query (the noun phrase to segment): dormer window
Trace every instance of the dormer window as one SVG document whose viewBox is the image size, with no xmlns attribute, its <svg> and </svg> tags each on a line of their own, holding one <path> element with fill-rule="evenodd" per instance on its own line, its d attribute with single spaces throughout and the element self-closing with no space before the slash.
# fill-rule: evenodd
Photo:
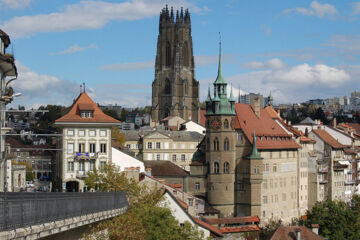
<svg viewBox="0 0 360 240">
<path fill-rule="evenodd" d="M 80 117 L 83 118 L 93 118 L 94 116 L 94 109 L 93 105 L 89 104 L 79 104 L 78 106 L 80 113 Z"/>
<path fill-rule="evenodd" d="M 80 112 L 81 118 L 93 118 L 93 111 L 82 111 Z"/>
</svg>

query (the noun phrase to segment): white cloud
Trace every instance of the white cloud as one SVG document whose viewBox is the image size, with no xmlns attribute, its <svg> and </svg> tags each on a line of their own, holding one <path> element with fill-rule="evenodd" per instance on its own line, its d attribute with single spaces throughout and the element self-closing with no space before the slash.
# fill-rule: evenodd
<svg viewBox="0 0 360 240">
<path fill-rule="evenodd" d="M 273 58 L 264 62 L 256 61 L 251 61 L 244 64 L 243 65 L 245 68 L 254 69 L 268 68 L 273 69 L 280 69 L 286 67 L 286 64 L 278 58 Z"/>
<path fill-rule="evenodd" d="M 151 61 L 138 62 L 124 63 L 116 64 L 112 64 L 104 66 L 101 67 L 102 70 L 108 70 L 125 71 L 129 71 L 145 69 L 154 68 L 155 61 L 153 60 L 149 60 Z"/>
<path fill-rule="evenodd" d="M 0 7 L 2 6 L 10 8 L 19 9 L 20 9 L 24 8 L 30 4 L 31 0 L 0 0 Z"/>
<path fill-rule="evenodd" d="M 272 69 L 280 69 L 286 67 L 286 64 L 278 58 L 274 58 L 269 60 L 268 60 L 265 62 L 265 66 Z"/>
<path fill-rule="evenodd" d="M 329 46 L 337 48 L 351 52 L 352 54 L 355 52 L 359 52 L 360 50 L 360 35 L 333 35 L 330 39 L 330 40 L 323 45 L 328 46 Z"/>
<path fill-rule="evenodd" d="M 72 100 L 75 95 L 79 90 L 78 84 L 65 80 L 60 79 L 54 76 L 43 74 L 39 74 L 33 71 L 29 68 L 17 61 L 16 63 L 18 71 L 18 79 L 12 82 L 11 84 L 16 92 L 22 93 L 22 96 L 16 99 L 15 104 L 18 102 L 22 102 L 22 105 L 30 106 L 36 103 L 47 104 L 69 104 Z"/>
<path fill-rule="evenodd" d="M 119 63 L 111 64 L 99 67 L 103 70 L 127 71 L 132 71 L 137 70 L 154 68 L 155 62 L 154 60 L 151 60 L 147 61 L 139 62 Z M 202 56 L 198 55 L 199 56 L 194 56 L 195 65 L 196 67 L 214 65 L 212 64 L 217 64 L 219 60 L 219 57 L 215 55 Z M 226 63 L 231 62 L 233 61 L 234 55 L 230 54 L 223 54 L 222 57 L 222 61 Z"/>
<path fill-rule="evenodd" d="M 338 10 L 332 5 L 327 3 L 322 4 L 317 1 L 312 1 L 309 8 L 302 7 L 298 7 L 284 10 L 283 13 L 286 14 L 296 13 L 299 14 L 306 16 L 316 16 L 320 18 L 327 16 L 329 17 L 334 16 L 338 14 Z"/>
<path fill-rule="evenodd" d="M 360 14 L 360 2 L 352 2 L 354 3 L 350 3 L 350 6 L 353 8 L 352 15 L 356 15 Z"/>
<path fill-rule="evenodd" d="M 82 51 L 89 49 L 93 49 L 98 47 L 94 44 L 92 42 L 89 46 L 85 46 L 83 47 L 76 44 L 72 46 L 67 49 L 60 51 L 56 53 L 52 53 L 49 55 L 59 55 L 70 54 Z"/>
<path fill-rule="evenodd" d="M 200 13 L 210 11 L 207 7 L 200 8 L 184 0 L 172 0 L 168 1 L 162 0 L 157 1 L 147 0 L 135 0 L 119 3 L 114 3 L 102 1 L 84 0 L 78 3 L 65 6 L 65 10 L 60 12 L 55 12 L 47 14 L 42 14 L 31 16 L 27 16 L 15 17 L 10 20 L 5 22 L 0 28 L 6 31 L 11 37 L 24 37 L 43 32 L 60 32 L 84 29 L 99 29 L 109 22 L 115 20 L 121 21 L 130 20 L 137 20 L 158 15 L 162 8 L 167 4 L 174 7 L 176 9 L 182 7 L 187 7 L 194 12 Z"/>
<path fill-rule="evenodd" d="M 261 25 L 260 27 L 262 31 L 263 30 L 266 35 L 269 36 L 271 33 L 271 28 L 265 25 Z"/>
</svg>

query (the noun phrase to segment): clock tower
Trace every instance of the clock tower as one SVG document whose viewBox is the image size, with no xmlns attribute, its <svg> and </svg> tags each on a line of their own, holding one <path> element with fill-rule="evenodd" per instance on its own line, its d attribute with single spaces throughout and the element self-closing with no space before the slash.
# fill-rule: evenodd
<svg viewBox="0 0 360 240">
<path fill-rule="evenodd" d="M 230 94 L 230 98 L 227 97 L 227 84 L 222 74 L 221 53 L 221 43 L 219 43 L 219 57 L 218 74 L 215 82 L 213 83 L 214 87 L 214 96 L 212 99 L 210 92 L 210 87 L 208 91 L 208 96 L 206 100 L 206 160 L 208 167 L 208 173 L 207 177 L 208 187 L 208 201 L 212 206 L 220 211 L 222 217 L 233 216 L 235 212 L 235 180 L 236 158 L 235 139 L 236 141 L 235 124 L 235 99 L 232 93 L 232 88 Z"/>
</svg>

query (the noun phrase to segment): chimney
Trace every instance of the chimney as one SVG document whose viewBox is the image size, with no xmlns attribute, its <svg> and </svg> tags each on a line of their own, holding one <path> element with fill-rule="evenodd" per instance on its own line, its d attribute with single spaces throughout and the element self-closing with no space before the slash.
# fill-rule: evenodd
<svg viewBox="0 0 360 240">
<path fill-rule="evenodd" d="M 255 96 L 254 101 L 254 110 L 256 115 L 260 120 L 260 107 L 261 109 L 260 104 L 260 98 L 259 96 Z"/>
<path fill-rule="evenodd" d="M 296 231 L 296 240 L 301 240 L 301 230 L 302 229 L 298 228 L 294 231 Z"/>
<path fill-rule="evenodd" d="M 319 233 L 318 234 L 319 230 L 319 225 L 317 224 L 312 224 L 311 227 L 312 231 L 316 234 L 318 235 Z"/>
<path fill-rule="evenodd" d="M 288 125 L 291 126 L 291 121 L 290 122 L 289 120 Z"/>
<path fill-rule="evenodd" d="M 145 170 L 145 174 L 148 176 L 152 176 L 151 171 L 152 173 L 152 171 L 151 167 L 147 167 Z"/>
<path fill-rule="evenodd" d="M 337 121 L 335 117 L 333 120 L 333 126 L 335 129 L 337 125 Z"/>
</svg>

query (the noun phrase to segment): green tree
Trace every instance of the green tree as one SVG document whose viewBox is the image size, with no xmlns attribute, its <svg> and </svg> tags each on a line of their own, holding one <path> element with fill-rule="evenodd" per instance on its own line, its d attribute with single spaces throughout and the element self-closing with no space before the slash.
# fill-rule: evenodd
<svg viewBox="0 0 360 240">
<path fill-rule="evenodd" d="M 112 139 L 113 140 L 118 144 L 122 146 L 124 145 L 125 141 L 125 135 L 123 135 L 120 131 L 120 129 L 116 127 L 112 127 L 111 131 L 111 135 Z"/>
<path fill-rule="evenodd" d="M 107 108 L 102 111 L 105 113 L 105 114 L 110 116 L 116 119 L 120 120 L 120 118 L 117 113 L 117 112 L 111 109 L 107 109 Z"/>
<path fill-rule="evenodd" d="M 186 223 L 182 228 L 171 213 L 170 209 L 163 207 L 159 204 L 163 199 L 163 189 L 154 190 L 148 189 L 145 185 L 141 186 L 132 178 L 127 178 L 126 174 L 119 171 L 119 168 L 112 164 L 108 164 L 100 171 L 97 170 L 92 173 L 88 173 L 89 177 L 85 179 L 86 185 L 90 188 L 103 191 L 126 191 L 129 203 L 129 208 L 127 212 L 110 220 L 101 223 L 92 229 L 90 235 L 85 236 L 86 239 L 118 239 L 131 240 L 135 239 L 156 240 L 182 240 L 184 239 L 199 240 L 204 238 L 203 232 L 200 232 L 196 227 L 192 227 L 190 223 Z"/>
<path fill-rule="evenodd" d="M 312 209 L 307 211 L 307 219 L 305 223 L 308 227 L 311 227 L 311 224 L 319 224 L 320 227 L 319 232 L 321 236 L 330 240 L 338 240 L 343 239 L 352 240 L 359 239 L 360 235 L 360 230 L 358 226 L 357 221 L 358 216 L 351 206 L 342 201 L 332 201 L 329 199 L 322 202 L 317 202 Z"/>
</svg>

